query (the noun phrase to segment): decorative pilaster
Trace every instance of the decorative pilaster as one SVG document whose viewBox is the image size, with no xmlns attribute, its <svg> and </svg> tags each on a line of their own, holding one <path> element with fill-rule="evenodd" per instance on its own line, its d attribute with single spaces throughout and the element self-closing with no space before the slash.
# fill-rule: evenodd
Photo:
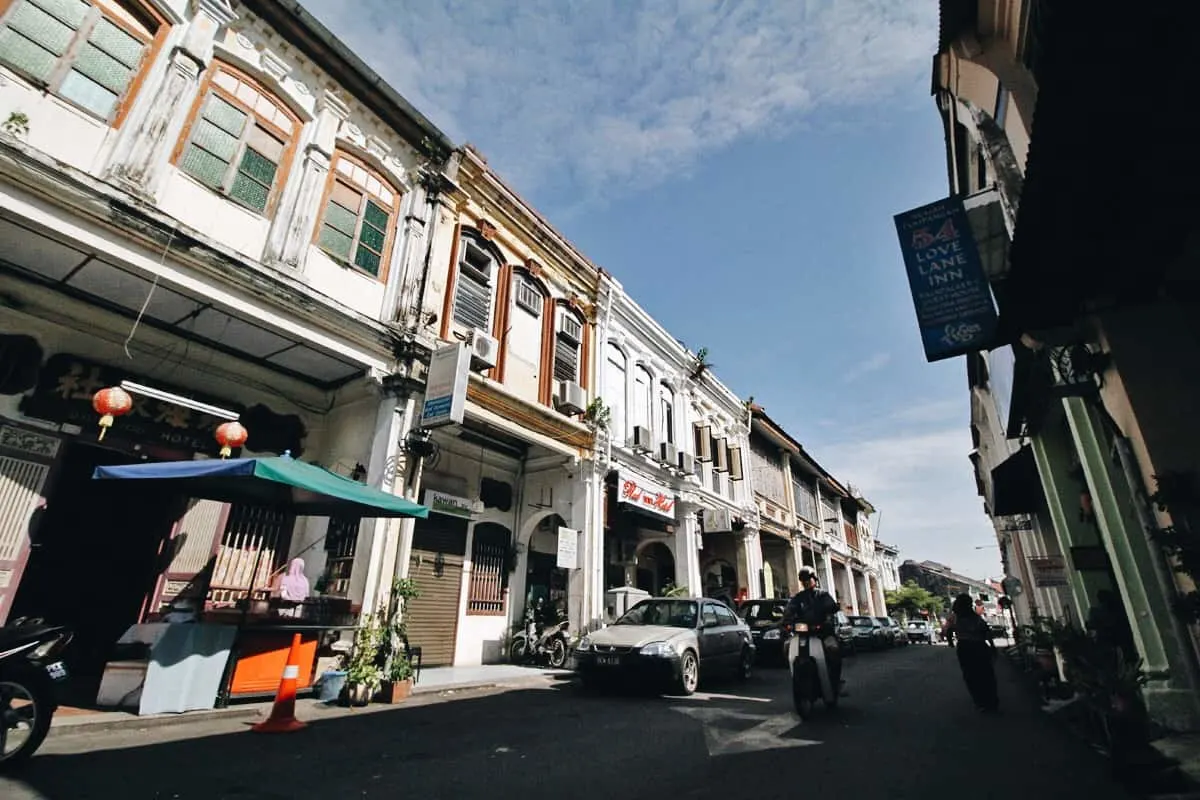
<svg viewBox="0 0 1200 800">
<path fill-rule="evenodd" d="M 105 180 L 154 203 L 168 168 L 169 154 L 181 131 L 194 102 L 201 76 L 212 59 L 214 42 L 222 29 L 238 17 L 224 0 L 196 0 L 191 21 L 182 39 L 171 51 L 164 73 L 152 92 L 138 101 L 132 113 L 120 130 L 103 174 Z"/>
<path fill-rule="evenodd" d="M 304 148 L 300 177 L 285 188 L 279 213 L 272 219 L 262 259 L 265 264 L 293 269 L 302 272 L 316 222 L 323 209 L 320 202 L 325 189 L 335 147 L 337 132 L 342 122 L 349 117 L 349 109 L 345 102 L 329 91 L 325 91 L 316 101 L 316 119 L 310 139 Z"/>
<path fill-rule="evenodd" d="M 853 615 L 859 615 L 860 611 L 857 596 L 857 588 L 854 574 L 851 567 L 848 563 L 843 565 L 845 571 L 852 612 Z"/>
<path fill-rule="evenodd" d="M 699 552 L 701 547 L 700 534 L 700 524 L 696 513 L 700 506 L 688 503 L 678 503 L 675 537 L 675 585 L 687 588 L 690 595 L 699 597 L 704 593 L 700 571 Z"/>
</svg>

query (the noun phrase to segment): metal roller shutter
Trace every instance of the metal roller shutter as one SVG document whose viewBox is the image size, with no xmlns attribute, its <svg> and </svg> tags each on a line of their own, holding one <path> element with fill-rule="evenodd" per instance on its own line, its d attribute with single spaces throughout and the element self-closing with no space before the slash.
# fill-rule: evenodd
<svg viewBox="0 0 1200 800">
<path fill-rule="evenodd" d="M 407 631 L 410 645 L 422 647 L 422 666 L 449 665 L 453 662 L 461 593 L 467 530 L 467 520 L 435 514 L 426 519 L 418 521 L 415 528 L 408 577 L 414 581 L 421 594 L 409 603 L 407 615 Z"/>
</svg>

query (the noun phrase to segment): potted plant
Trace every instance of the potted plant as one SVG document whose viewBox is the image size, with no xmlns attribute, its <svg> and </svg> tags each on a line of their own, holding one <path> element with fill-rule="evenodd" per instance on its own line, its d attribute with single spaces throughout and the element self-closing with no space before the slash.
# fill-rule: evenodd
<svg viewBox="0 0 1200 800">
<path fill-rule="evenodd" d="M 367 615 L 356 631 L 354 646 L 348 661 L 346 672 L 347 697 L 351 706 L 365 706 L 382 684 L 383 672 L 377 663 L 383 632 L 373 615 Z"/>
<path fill-rule="evenodd" d="M 396 653 L 392 658 L 379 692 L 379 700 L 384 703 L 395 704 L 407 699 L 412 694 L 413 680 L 413 668 L 408 658 L 402 654 Z"/>
</svg>

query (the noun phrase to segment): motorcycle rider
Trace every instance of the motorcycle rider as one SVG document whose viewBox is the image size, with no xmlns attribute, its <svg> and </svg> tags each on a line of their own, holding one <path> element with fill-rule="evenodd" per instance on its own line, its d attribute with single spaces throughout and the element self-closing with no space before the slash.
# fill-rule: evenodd
<svg viewBox="0 0 1200 800">
<path fill-rule="evenodd" d="M 842 655 L 836 633 L 836 614 L 840 610 L 837 601 L 827 592 L 819 588 L 816 571 L 812 567 L 805 566 L 800 569 L 798 576 L 802 589 L 790 600 L 783 617 L 783 624 L 806 623 L 811 633 L 818 636 L 824 648 L 831 683 L 842 697 L 847 695 L 842 677 Z"/>
</svg>

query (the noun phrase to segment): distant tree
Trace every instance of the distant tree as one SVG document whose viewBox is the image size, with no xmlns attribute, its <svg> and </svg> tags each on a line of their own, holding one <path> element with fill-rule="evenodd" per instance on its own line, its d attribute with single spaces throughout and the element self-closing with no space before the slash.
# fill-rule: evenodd
<svg viewBox="0 0 1200 800">
<path fill-rule="evenodd" d="M 902 612 L 907 616 L 919 616 L 921 611 L 928 611 L 932 616 L 940 613 L 943 608 L 944 602 L 943 598 L 935 595 L 920 586 L 913 580 L 907 580 L 902 587 L 885 593 L 885 602 L 890 613 Z"/>
</svg>

